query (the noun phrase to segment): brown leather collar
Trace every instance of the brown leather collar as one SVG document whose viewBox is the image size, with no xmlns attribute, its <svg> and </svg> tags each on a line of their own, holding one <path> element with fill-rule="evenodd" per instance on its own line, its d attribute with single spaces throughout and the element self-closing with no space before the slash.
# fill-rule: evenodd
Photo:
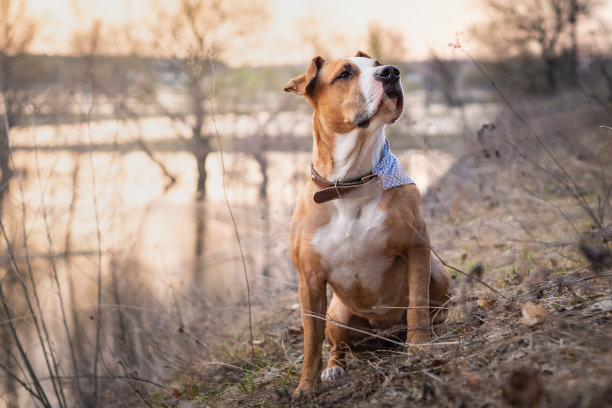
<svg viewBox="0 0 612 408">
<path fill-rule="evenodd" d="M 319 204 L 336 199 L 340 199 L 350 194 L 351 197 L 359 197 L 371 193 L 378 188 L 378 176 L 371 173 L 356 179 L 331 182 L 325 179 L 318 174 L 311 162 L 311 180 L 322 189 L 314 193 L 314 201 Z"/>
</svg>

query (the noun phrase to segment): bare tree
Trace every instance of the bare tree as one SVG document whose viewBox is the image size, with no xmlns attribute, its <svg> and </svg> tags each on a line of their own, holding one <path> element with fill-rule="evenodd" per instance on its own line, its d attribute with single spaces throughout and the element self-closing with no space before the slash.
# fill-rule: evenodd
<svg viewBox="0 0 612 408">
<path fill-rule="evenodd" d="M 589 16 L 596 4 L 594 0 L 569 0 L 569 7 L 568 16 L 570 40 L 570 49 L 569 53 L 570 73 L 572 80 L 576 81 L 578 78 L 578 40 L 577 33 L 579 20 Z"/>
<path fill-rule="evenodd" d="M 593 0 L 522 0 L 511 2 L 500 0 L 482 0 L 484 5 L 491 15 L 491 19 L 488 25 L 476 30 L 477 35 L 483 43 L 496 50 L 504 57 L 512 57 L 534 52 L 544 64 L 544 73 L 550 90 L 556 90 L 558 83 L 557 75 L 563 64 L 562 58 L 565 54 L 569 56 L 569 70 L 572 76 L 576 79 L 578 62 L 578 49 L 577 28 L 579 23 L 584 17 L 588 16 L 599 3 Z"/>
<path fill-rule="evenodd" d="M 367 38 L 368 50 L 377 59 L 386 64 L 402 62 L 406 59 L 406 49 L 404 41 L 404 35 L 398 30 L 388 26 L 384 26 L 377 22 L 371 22 L 368 26 Z"/>
<path fill-rule="evenodd" d="M 25 104 L 29 97 L 27 90 L 29 86 L 28 79 L 23 75 L 18 75 L 20 61 L 28 50 L 35 34 L 35 23 L 25 14 L 25 2 L 18 0 L 0 0 L 0 94 L 2 98 L 2 123 L 0 123 L 0 204 L 7 189 L 12 173 L 10 166 L 10 150 L 9 129 L 18 123 L 23 112 Z"/>
<path fill-rule="evenodd" d="M 457 87 L 457 83 L 459 75 L 459 65 L 458 61 L 450 59 L 445 59 L 439 56 L 433 48 L 429 50 L 429 59 L 427 65 L 427 70 L 425 83 L 427 91 L 426 104 L 429 105 L 430 95 L 433 89 L 437 89 L 442 93 L 446 105 L 450 107 L 461 105 L 461 100 L 458 94 Z"/>
<path fill-rule="evenodd" d="M 174 85 L 178 85 L 188 100 L 188 107 L 182 110 L 171 107 L 157 96 L 155 102 L 160 112 L 174 120 L 179 120 L 189 125 L 191 130 L 190 149 L 196 161 L 198 170 L 197 193 L 198 200 L 206 196 L 206 159 L 212 148 L 210 141 L 212 136 L 205 134 L 204 127 L 207 110 L 206 102 L 209 96 L 213 62 L 218 59 L 234 37 L 241 36 L 266 17 L 265 8 L 257 2 L 250 2 L 211 0 L 181 0 L 174 11 L 169 12 L 163 8 L 159 8 L 153 29 L 157 47 L 161 49 L 164 56 L 171 56 L 170 62 L 177 77 Z"/>
<path fill-rule="evenodd" d="M 331 28 L 324 23 L 318 15 L 309 14 L 296 20 L 296 27 L 299 33 L 301 42 L 312 49 L 304 54 L 309 55 L 331 56 L 336 54 L 339 48 L 343 49 L 346 43 L 346 38 L 342 33 Z"/>
</svg>

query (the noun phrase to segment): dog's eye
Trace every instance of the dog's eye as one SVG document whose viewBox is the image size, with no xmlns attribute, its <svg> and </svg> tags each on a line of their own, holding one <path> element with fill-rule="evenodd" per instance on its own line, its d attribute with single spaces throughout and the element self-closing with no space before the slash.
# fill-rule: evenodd
<svg viewBox="0 0 612 408">
<path fill-rule="evenodd" d="M 349 71 L 345 70 L 346 71 L 342 71 L 337 77 L 337 79 L 345 79 L 350 78 L 351 74 Z"/>
</svg>

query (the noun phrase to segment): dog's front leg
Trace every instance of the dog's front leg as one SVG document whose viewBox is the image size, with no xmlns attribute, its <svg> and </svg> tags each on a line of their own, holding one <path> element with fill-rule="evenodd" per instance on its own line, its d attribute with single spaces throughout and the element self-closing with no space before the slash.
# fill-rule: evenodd
<svg viewBox="0 0 612 408">
<path fill-rule="evenodd" d="M 304 331 L 304 356 L 301 379 L 294 394 L 294 398 L 299 398 L 305 394 L 309 394 L 313 392 L 316 381 L 322 369 L 322 345 L 324 337 L 325 325 L 325 318 L 327 305 L 326 282 L 320 273 L 310 271 L 300 274 L 299 289 L 299 293 L 303 327 Z M 312 315 L 319 317 L 307 316 Z"/>
<path fill-rule="evenodd" d="M 429 294 L 429 290 L 431 271 L 430 260 L 431 252 L 428 244 L 420 243 L 413 246 L 408 253 L 408 279 L 409 301 L 409 308 L 407 311 L 407 343 L 416 344 L 422 344 L 430 341 Z"/>
</svg>

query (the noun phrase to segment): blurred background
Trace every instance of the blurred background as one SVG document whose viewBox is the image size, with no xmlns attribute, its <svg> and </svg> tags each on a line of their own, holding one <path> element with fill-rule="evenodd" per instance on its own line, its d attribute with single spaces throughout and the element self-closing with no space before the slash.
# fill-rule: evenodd
<svg viewBox="0 0 612 408">
<path fill-rule="evenodd" d="M 463 262 L 493 249 L 521 253 L 520 245 L 589 235 L 606 238 L 609 222 L 612 120 L 612 2 L 593 0 L 443 0 L 424 2 L 308 1 L 183 0 L 172 2 L 132 0 L 0 0 L 0 301 L 0 406 L 99 406 L 144 402 L 151 383 L 170 383 L 214 360 L 211 344 L 224 341 L 227 326 L 243 331 L 247 300 L 242 257 L 224 194 L 228 197 L 241 241 L 254 306 L 293 311 L 297 280 L 288 250 L 288 225 L 294 203 L 308 175 L 311 144 L 311 109 L 301 98 L 281 91 L 286 81 L 304 72 L 312 57 L 345 58 L 360 50 L 400 69 L 407 102 L 404 116 L 386 131 L 394 151 L 420 189 L 434 247 L 448 259 Z M 503 280 L 511 262 L 497 268 Z M 495 213 L 484 221 L 478 215 L 485 211 Z"/>
</svg>

